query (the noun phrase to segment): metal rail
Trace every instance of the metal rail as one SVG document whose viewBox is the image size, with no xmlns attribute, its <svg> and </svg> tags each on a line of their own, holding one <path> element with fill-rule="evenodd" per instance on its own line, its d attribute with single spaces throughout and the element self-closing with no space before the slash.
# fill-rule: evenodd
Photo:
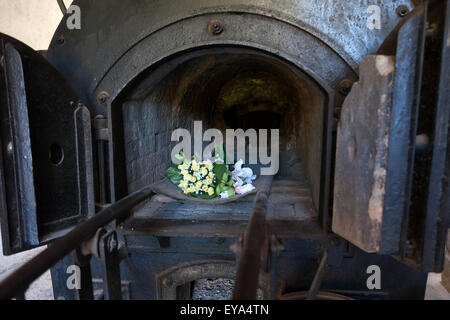
<svg viewBox="0 0 450 320">
<path fill-rule="evenodd" d="M 59 4 L 60 9 L 64 16 L 67 13 L 67 9 L 63 0 L 57 0 L 58 6 Z"/>
<path fill-rule="evenodd" d="M 68 254 L 79 247 L 83 241 L 87 240 L 95 234 L 98 229 L 108 225 L 112 220 L 124 218 L 133 207 L 145 200 L 154 194 L 150 185 L 125 197 L 104 209 L 91 218 L 83 222 L 61 238 L 55 241 L 39 254 L 16 270 L 9 276 L 0 282 L 0 300 L 10 299 L 21 296 L 26 291 L 30 284 Z"/>
<path fill-rule="evenodd" d="M 266 216 L 268 200 L 273 180 L 273 176 L 260 177 L 265 180 L 262 184 L 259 191 L 256 196 L 248 227 L 244 239 L 244 247 L 241 253 L 237 270 L 234 292 L 232 300 L 254 300 L 257 294 L 259 273 L 264 249 L 267 245 Z"/>
</svg>

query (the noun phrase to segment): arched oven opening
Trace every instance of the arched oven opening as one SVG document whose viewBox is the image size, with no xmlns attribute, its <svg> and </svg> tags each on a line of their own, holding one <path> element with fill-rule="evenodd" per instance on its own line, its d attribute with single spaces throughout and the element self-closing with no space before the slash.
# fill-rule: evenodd
<svg viewBox="0 0 450 320">
<path fill-rule="evenodd" d="M 202 131 L 212 128 L 219 129 L 225 138 L 227 129 L 279 129 L 279 170 L 274 179 L 268 204 L 266 218 L 271 232 L 281 239 L 285 237 L 301 238 L 322 237 L 323 233 L 322 222 L 320 218 L 321 192 L 323 185 L 323 162 L 325 158 L 326 125 L 328 112 L 328 98 L 325 90 L 297 66 L 274 55 L 255 49 L 228 46 L 203 48 L 182 53 L 160 62 L 135 78 L 111 105 L 115 136 L 122 130 L 123 156 L 121 162 L 114 163 L 114 167 L 121 166 L 125 177 L 126 193 L 131 193 L 163 178 L 168 167 L 172 165 L 171 158 L 172 149 L 178 142 L 171 142 L 172 131 L 182 128 L 194 134 L 194 121 L 202 121 Z M 246 229 L 253 206 L 254 195 L 230 203 L 210 205 L 184 202 L 158 195 L 134 209 L 124 228 L 132 232 L 142 231 L 168 240 L 167 249 L 180 248 L 191 242 L 196 243 L 198 238 L 233 257 L 230 247 Z M 168 298 L 174 298 L 180 294 L 189 298 L 198 298 L 207 279 L 226 278 L 218 272 L 217 277 L 201 275 L 197 278 L 180 282 L 178 290 L 171 288 Z M 207 265 L 212 256 L 202 261 Z M 216 242 L 218 236 L 224 241 Z"/>
<path fill-rule="evenodd" d="M 294 181 L 299 182 L 289 188 L 298 192 L 291 197 L 305 199 L 298 210 L 293 204 L 285 215 L 302 216 L 317 216 L 321 182 L 321 165 L 323 153 L 323 139 L 326 95 L 316 83 L 297 67 L 277 57 L 258 50 L 235 47 L 220 47 L 189 51 L 171 58 L 146 71 L 133 81 L 113 104 L 115 110 L 121 109 L 122 117 L 127 189 L 128 194 L 164 177 L 165 171 L 171 164 L 171 149 L 179 142 L 171 142 L 171 133 L 178 128 L 184 128 L 193 133 L 193 121 L 202 121 L 203 131 L 213 127 L 222 131 L 225 138 L 225 129 L 280 129 L 280 164 L 276 180 L 285 181 L 280 183 L 279 190 L 283 190 Z"/>
</svg>

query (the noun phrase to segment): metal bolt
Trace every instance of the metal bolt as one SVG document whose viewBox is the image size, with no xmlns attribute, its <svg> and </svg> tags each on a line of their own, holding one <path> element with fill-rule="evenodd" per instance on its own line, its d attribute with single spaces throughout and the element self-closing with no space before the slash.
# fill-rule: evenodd
<svg viewBox="0 0 450 320">
<path fill-rule="evenodd" d="M 330 245 L 334 247 L 336 247 L 340 245 L 340 239 L 336 237 L 332 237 L 330 240 Z"/>
<path fill-rule="evenodd" d="M 431 37 L 435 35 L 436 31 L 437 29 L 438 31 L 438 27 L 437 25 L 433 23 L 434 24 L 429 25 L 427 21 L 426 30 L 426 35 L 427 37 Z"/>
<path fill-rule="evenodd" d="M 406 256 L 410 257 L 414 255 L 415 247 L 411 241 L 409 240 L 406 241 L 405 254 Z"/>
<path fill-rule="evenodd" d="M 13 151 L 13 147 L 12 142 L 9 142 L 7 145 L 7 152 L 10 156 L 11 155 Z"/>
<path fill-rule="evenodd" d="M 112 237 L 109 242 L 109 248 L 110 252 L 112 252 L 116 249 L 117 249 L 118 244 L 117 240 L 113 237 Z"/>
<path fill-rule="evenodd" d="M 403 5 L 402 5 L 398 7 L 397 6 L 396 12 L 399 17 L 405 17 L 409 12 L 409 8 L 407 6 Z"/>
<path fill-rule="evenodd" d="M 163 279 L 162 282 L 163 286 L 168 287 L 172 287 L 173 285 L 173 281 L 171 279 L 167 278 Z"/>
<path fill-rule="evenodd" d="M 416 136 L 415 144 L 416 150 L 422 152 L 427 150 L 430 143 L 430 140 L 428 135 L 424 133 L 423 133 Z"/>
<path fill-rule="evenodd" d="M 218 244 L 223 244 L 226 240 L 227 239 L 222 237 L 219 237 L 215 238 L 215 243 Z"/>
<path fill-rule="evenodd" d="M 218 19 L 214 19 L 210 21 L 208 25 L 208 30 L 210 34 L 214 35 L 218 35 L 222 33 L 224 28 L 224 27 L 223 23 L 219 20 Z"/>
<path fill-rule="evenodd" d="M 65 43 L 65 37 L 62 35 L 60 35 L 57 39 L 57 43 L 61 45 Z"/>
<path fill-rule="evenodd" d="M 109 96 L 110 97 L 109 93 L 105 92 L 107 91 L 103 91 L 99 93 L 97 97 L 98 102 L 102 104 L 106 104 L 108 100 Z"/>
<path fill-rule="evenodd" d="M 350 93 L 353 83 L 352 81 L 348 79 L 345 79 L 341 81 L 338 87 L 338 90 L 341 95 L 346 96 Z"/>
</svg>

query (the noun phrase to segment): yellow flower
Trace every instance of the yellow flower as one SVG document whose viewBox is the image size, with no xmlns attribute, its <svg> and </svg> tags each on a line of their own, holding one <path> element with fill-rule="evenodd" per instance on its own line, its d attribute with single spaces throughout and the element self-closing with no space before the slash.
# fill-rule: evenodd
<svg viewBox="0 0 450 320">
<path fill-rule="evenodd" d="M 196 186 L 197 189 L 200 189 L 202 186 L 202 182 L 201 181 L 197 181 L 195 186 Z"/>
<path fill-rule="evenodd" d="M 179 185 L 180 188 L 185 189 L 187 186 L 187 181 L 181 181 Z"/>
<path fill-rule="evenodd" d="M 185 170 L 187 170 L 189 167 L 189 163 L 184 162 L 183 165 L 182 165 Z"/>
<path fill-rule="evenodd" d="M 181 165 L 178 165 L 178 169 L 181 170 L 183 170 L 183 165 L 179 164 Z"/>
<path fill-rule="evenodd" d="M 208 171 L 204 166 L 201 171 L 201 172 L 204 176 L 208 174 Z"/>
<path fill-rule="evenodd" d="M 196 182 L 197 179 L 193 176 L 191 176 L 190 181 L 192 182 Z"/>
<path fill-rule="evenodd" d="M 214 194 L 215 193 L 214 188 L 210 187 L 209 186 L 208 193 L 210 196 Z"/>
<path fill-rule="evenodd" d="M 212 179 L 208 177 L 205 179 L 205 184 L 210 185 L 212 183 Z"/>
<path fill-rule="evenodd" d="M 208 177 L 212 179 L 214 178 L 214 173 L 213 172 L 209 172 Z"/>
<path fill-rule="evenodd" d="M 202 188 L 202 190 L 206 193 L 207 193 L 209 189 L 207 185 L 204 185 Z"/>
<path fill-rule="evenodd" d="M 181 170 L 181 174 L 184 176 L 186 176 L 188 173 L 188 171 L 186 170 Z"/>
<path fill-rule="evenodd" d="M 201 167 L 197 164 L 193 164 L 192 166 L 192 170 L 195 172 L 198 172 L 200 168 Z"/>
</svg>

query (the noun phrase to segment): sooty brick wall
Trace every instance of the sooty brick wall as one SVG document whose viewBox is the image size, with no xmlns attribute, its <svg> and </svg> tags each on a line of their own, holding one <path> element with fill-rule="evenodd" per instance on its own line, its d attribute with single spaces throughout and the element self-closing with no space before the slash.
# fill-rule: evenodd
<svg viewBox="0 0 450 320">
<path fill-rule="evenodd" d="M 164 96 L 157 98 L 153 95 L 141 101 L 129 101 L 123 104 L 124 139 L 125 145 L 128 187 L 128 191 L 132 192 L 161 179 L 165 176 L 165 171 L 171 164 L 171 153 L 172 147 L 178 142 L 171 142 L 171 136 L 173 131 L 178 128 L 185 128 L 192 132 L 193 120 L 202 120 L 202 115 L 198 113 L 193 112 L 192 108 L 173 105 L 169 102 L 165 101 Z"/>
<path fill-rule="evenodd" d="M 173 114 L 170 108 L 160 103 L 149 98 L 143 101 L 134 101 L 126 102 L 123 106 L 124 134 L 126 156 L 128 187 L 129 192 L 133 192 L 147 185 L 160 179 L 164 176 L 164 172 L 170 164 L 171 142 L 171 134 L 174 128 L 182 126 L 183 118 Z"/>
</svg>

